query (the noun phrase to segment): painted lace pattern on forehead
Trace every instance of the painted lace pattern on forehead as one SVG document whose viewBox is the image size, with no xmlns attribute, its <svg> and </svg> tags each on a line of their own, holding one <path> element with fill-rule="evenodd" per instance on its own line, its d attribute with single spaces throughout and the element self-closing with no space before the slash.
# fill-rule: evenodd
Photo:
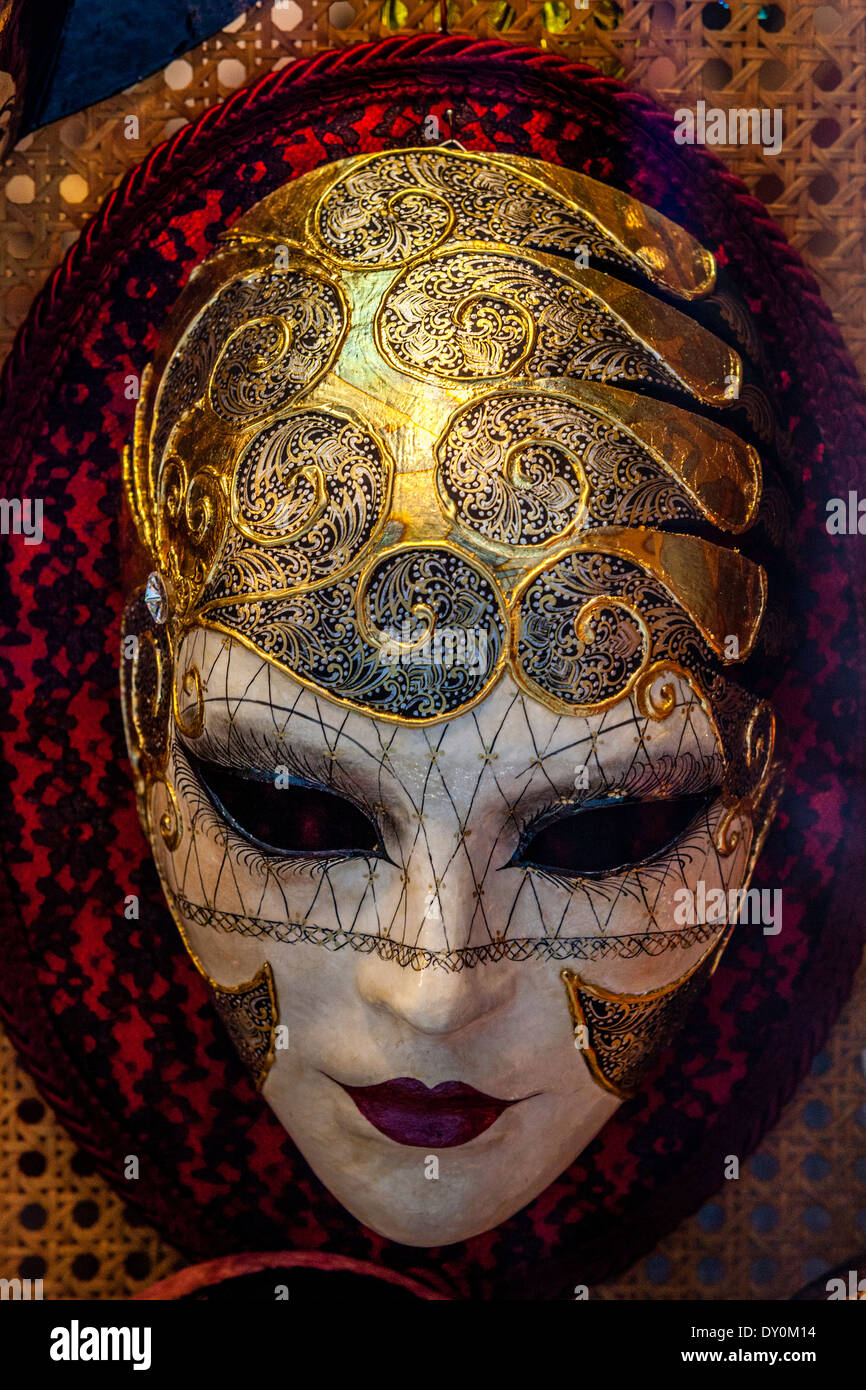
<svg viewBox="0 0 866 1390">
<path fill-rule="evenodd" d="M 722 783 L 723 765 L 715 733 L 700 702 L 684 680 L 675 682 L 674 707 L 662 722 L 641 714 L 632 700 L 590 719 L 554 715 L 513 687 L 457 722 L 417 730 L 360 717 L 282 682 L 275 691 L 272 670 L 225 642 L 215 659 L 201 632 L 190 636 L 182 654 L 187 670 L 205 666 L 204 734 L 184 742 L 195 757 L 273 778 L 280 771 L 330 789 L 356 803 L 380 828 L 385 855 L 322 862 L 261 852 L 232 833 L 211 807 L 180 747 L 174 773 L 184 826 L 166 884 L 176 912 L 188 922 L 278 942 L 311 941 L 336 951 L 347 946 L 420 968 L 427 965 L 453 970 L 497 959 L 599 960 L 653 955 L 711 940 L 719 928 L 707 923 L 672 930 L 672 894 L 691 877 L 727 885 L 743 859 L 721 855 L 713 840 L 721 810 L 702 816 L 692 832 L 665 861 L 603 880 L 572 880 L 544 871 L 509 865 L 524 835 L 543 816 L 624 796 L 640 799 L 712 791 Z M 181 729 L 195 712 L 197 702 L 180 698 Z M 623 928 L 623 910 L 631 902 L 630 923 L 643 922 L 640 932 Z"/>
</svg>

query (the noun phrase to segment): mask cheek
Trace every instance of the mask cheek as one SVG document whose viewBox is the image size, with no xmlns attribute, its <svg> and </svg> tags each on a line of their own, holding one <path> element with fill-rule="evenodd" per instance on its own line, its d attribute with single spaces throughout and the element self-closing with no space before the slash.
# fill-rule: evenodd
<svg viewBox="0 0 866 1390">
<path fill-rule="evenodd" d="M 257 1089 L 261 1089 L 273 1063 L 278 1040 L 278 1014 L 273 974 L 270 964 L 266 962 L 252 979 L 239 985 L 226 987 L 209 980 L 215 1007 L 241 1060 L 251 1073 Z"/>
<path fill-rule="evenodd" d="M 148 836 L 166 900 L 189 957 L 208 986 L 216 1010 L 242 1062 L 247 1067 L 258 1090 L 263 1087 L 282 1039 L 277 995 L 272 968 L 261 942 L 220 932 L 217 920 L 204 923 L 192 921 L 179 905 L 179 858 L 184 846 L 196 841 L 195 864 L 203 895 L 207 894 L 232 854 L 232 847 L 215 839 L 216 831 L 206 834 L 196 824 L 202 805 L 172 757 L 167 758 L 162 772 L 149 782 L 146 811 Z"/>
<path fill-rule="evenodd" d="M 640 991 L 621 987 L 618 977 L 616 988 L 585 979 L 580 969 L 563 969 L 561 975 L 574 1034 L 574 1044 L 596 1084 L 623 1101 L 635 1095 L 682 1026 L 714 970 L 737 923 L 730 904 L 740 896 L 746 876 L 753 834 L 750 821 L 744 815 L 736 822 L 738 833 L 724 858 L 713 847 L 713 837 L 724 811 L 720 802 L 709 813 L 706 843 L 691 850 L 687 874 L 672 871 L 653 902 L 653 915 L 670 936 L 669 951 L 703 943 L 701 955 L 672 981 Z"/>
<path fill-rule="evenodd" d="M 261 1089 L 273 1064 L 276 1051 L 287 1044 L 287 1029 L 281 1028 L 278 998 L 272 966 L 266 957 L 263 943 L 217 932 L 214 926 L 192 922 L 178 907 L 177 900 L 164 883 L 167 901 L 187 953 L 208 987 L 215 1008 L 241 1060 L 249 1070 L 257 1089 Z"/>
<path fill-rule="evenodd" d="M 592 1075 L 601 1087 L 621 1100 L 633 1097 L 665 1048 L 682 1026 L 695 1001 L 711 975 L 727 940 L 727 931 L 685 974 L 665 986 L 638 994 L 617 993 L 587 982 L 576 972 L 565 968 L 561 973 L 574 1033 L 575 1043 Z"/>
</svg>

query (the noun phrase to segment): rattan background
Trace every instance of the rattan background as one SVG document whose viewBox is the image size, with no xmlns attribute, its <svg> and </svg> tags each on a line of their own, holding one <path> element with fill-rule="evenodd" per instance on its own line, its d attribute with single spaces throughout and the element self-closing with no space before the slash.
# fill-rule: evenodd
<svg viewBox="0 0 866 1390">
<path fill-rule="evenodd" d="M 730 6 L 681 0 L 591 0 L 589 9 L 563 0 L 491 0 L 437 0 L 360 3 L 291 0 L 256 7 L 219 34 L 135 87 L 23 139 L 0 170 L 0 356 L 5 354 L 38 289 L 110 189 L 163 138 L 250 79 L 320 49 L 387 35 L 441 29 L 532 43 L 587 61 L 653 96 L 671 110 L 703 99 L 711 106 L 782 108 L 784 140 L 777 157 L 750 146 L 717 150 L 769 208 L 814 271 L 862 372 L 866 367 L 866 317 L 860 308 L 866 283 L 866 0 L 837 0 L 833 6 L 732 0 Z M 786 1298 L 823 1271 L 866 1249 L 866 967 L 854 993 L 809 1077 L 742 1174 L 623 1278 L 592 1292 L 602 1298 Z M 43 1277 L 45 1298 L 126 1297 L 183 1265 L 183 1259 L 145 1226 L 98 1176 L 39 1100 L 34 1085 L 16 1064 L 9 1042 L 0 1038 L 0 1277 Z"/>
<path fill-rule="evenodd" d="M 866 227 L 863 215 L 866 161 L 866 0 L 836 0 L 835 6 L 796 2 L 763 5 L 757 0 L 731 0 L 731 6 L 683 0 L 591 0 L 587 10 L 563 0 L 447 1 L 448 28 L 545 46 L 585 60 L 649 93 L 671 109 L 705 99 L 710 106 L 782 108 L 785 140 L 776 157 L 753 146 L 724 148 L 726 161 L 765 202 L 814 271 L 859 364 L 866 368 L 866 318 L 858 309 L 866 284 Z M 6 350 L 36 291 L 89 216 L 125 171 L 165 136 L 252 77 L 319 49 L 398 32 L 439 29 L 445 0 L 426 0 L 412 7 L 402 0 L 350 5 L 347 0 L 283 0 L 275 5 L 257 5 L 228 29 L 128 91 L 26 138 L 10 155 L 0 179 L 3 259 L 0 299 L 0 351 Z M 138 117 L 138 138 L 126 138 L 129 115 Z"/>
</svg>

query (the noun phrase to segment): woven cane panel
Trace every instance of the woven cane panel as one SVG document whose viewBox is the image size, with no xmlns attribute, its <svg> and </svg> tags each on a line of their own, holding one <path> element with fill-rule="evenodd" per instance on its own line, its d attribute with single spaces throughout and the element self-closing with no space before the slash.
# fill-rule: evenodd
<svg viewBox="0 0 866 1390">
<path fill-rule="evenodd" d="M 836 6 L 731 0 L 731 8 L 685 0 L 591 0 L 588 10 L 562 0 L 447 0 L 448 29 L 544 46 L 585 60 L 647 92 L 671 110 L 703 100 L 713 107 L 782 109 L 784 136 L 781 151 L 773 156 L 754 146 L 728 146 L 717 151 L 764 201 L 813 269 L 862 370 L 866 368 L 866 318 L 859 307 L 866 287 L 866 231 L 863 214 L 866 173 L 866 0 L 837 0 Z M 132 89 L 24 139 L 11 154 L 0 176 L 3 260 L 0 296 L 0 353 L 6 350 L 36 291 L 80 227 L 123 173 L 156 143 L 252 77 L 320 49 L 394 33 L 426 32 L 441 28 L 444 0 L 361 2 L 292 1 L 255 7 L 219 34 Z M 125 138 L 125 117 L 138 117 L 138 138 Z"/>
<path fill-rule="evenodd" d="M 40 1098 L 34 1083 L 18 1064 L 9 1040 L 0 1033 L 0 1278 L 42 1279 L 44 1299 L 126 1299 L 186 1264 L 95 1172 L 90 1156 L 80 1151 Z"/>
<path fill-rule="evenodd" d="M 537 44 L 582 59 L 653 95 L 671 110 L 705 99 L 709 106 L 782 108 L 784 141 L 777 157 L 750 146 L 717 150 L 766 204 L 810 265 L 862 370 L 866 367 L 866 319 L 860 306 L 866 283 L 866 229 L 862 212 L 866 171 L 866 0 L 837 0 L 836 6 L 731 0 L 731 8 L 683 0 L 592 0 L 588 10 L 564 0 L 448 1 L 448 30 Z M 811 1075 L 736 1181 L 727 1181 L 714 1199 L 622 1278 L 591 1292 L 601 1298 L 782 1298 L 866 1247 L 866 968 Z M 323 48 L 391 34 L 441 29 L 444 5 L 436 0 L 412 6 L 401 0 L 370 4 L 290 2 L 256 7 L 225 30 L 133 88 L 22 140 L 0 170 L 0 356 L 4 355 L 36 292 L 112 186 L 156 144 L 249 79 Z M 119 1298 L 131 1295 L 185 1263 L 98 1177 L 39 1099 L 32 1081 L 17 1067 L 10 1044 L 0 1037 L 0 1277 L 44 1278 L 45 1298 Z"/>
<path fill-rule="evenodd" d="M 664 1240 L 623 1277 L 592 1290 L 592 1296 L 608 1299 L 786 1299 L 833 1267 L 849 1260 L 855 1270 L 866 1246 L 866 962 L 824 1049 L 815 1056 L 810 1072 L 772 1130 L 766 1134 L 754 1156 L 740 1164 L 740 1179 L 722 1182 L 720 1191 L 695 1215 Z"/>
</svg>

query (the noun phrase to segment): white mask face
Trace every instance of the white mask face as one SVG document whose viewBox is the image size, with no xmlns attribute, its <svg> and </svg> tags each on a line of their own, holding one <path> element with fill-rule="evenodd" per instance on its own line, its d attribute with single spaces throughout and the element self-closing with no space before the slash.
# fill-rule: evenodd
<svg viewBox="0 0 866 1390">
<path fill-rule="evenodd" d="M 658 1059 L 713 967 L 774 806 L 773 712 L 732 677 L 755 650 L 767 602 L 766 574 L 740 543 L 759 515 L 762 461 L 742 432 L 771 435 L 771 412 L 736 351 L 692 310 L 715 286 L 714 258 L 684 231 L 624 193 L 539 161 L 438 149 L 362 156 L 312 171 L 255 204 L 190 280 L 141 388 L 126 494 L 152 576 L 132 594 L 124 621 L 133 654 L 123 675 L 126 722 L 141 812 L 176 922 L 266 1100 L 323 1182 L 364 1223 L 406 1244 L 443 1245 L 492 1227 L 532 1199 L 575 1159 Z"/>
<path fill-rule="evenodd" d="M 177 713 L 167 776 L 177 798 L 179 838 L 156 829 L 168 806 L 163 786 L 154 788 L 152 847 L 173 913 L 232 1033 L 263 1086 L 264 1097 L 322 1181 L 360 1221 L 396 1241 L 429 1246 L 460 1240 L 498 1224 L 541 1192 L 588 1144 L 655 1057 L 678 1020 L 670 1003 L 702 979 L 725 928 L 722 914 L 682 911 L 684 888 L 697 896 L 742 885 L 752 835 L 746 821 L 734 850 L 722 857 L 713 840 L 721 818 L 722 756 L 711 720 L 686 680 L 674 674 L 675 706 L 663 719 L 646 718 L 629 696 L 592 717 L 554 714 L 504 677 L 478 707 L 432 727 L 403 727 L 343 708 L 311 692 L 243 646 L 204 628 L 192 628 L 180 648 L 176 669 Z M 611 1034 L 604 1008 L 625 1012 L 627 1036 Z M 659 991 L 661 1008 L 631 998 Z"/>
</svg>

